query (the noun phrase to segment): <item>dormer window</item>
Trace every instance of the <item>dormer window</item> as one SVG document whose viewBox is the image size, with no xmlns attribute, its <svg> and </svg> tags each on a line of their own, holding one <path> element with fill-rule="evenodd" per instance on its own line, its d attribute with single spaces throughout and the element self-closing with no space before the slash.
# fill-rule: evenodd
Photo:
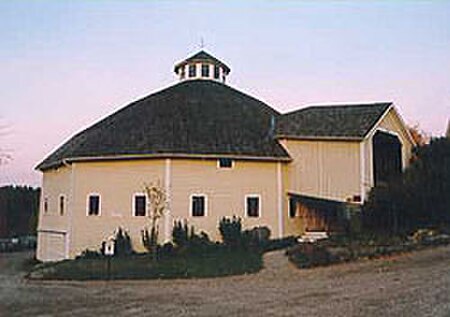
<svg viewBox="0 0 450 317">
<path fill-rule="evenodd" d="M 189 77 L 191 78 L 196 76 L 196 65 L 194 64 L 190 64 L 188 70 Z"/>
<path fill-rule="evenodd" d="M 180 70 L 180 78 L 183 79 L 185 78 L 185 67 L 182 67 Z"/>
<path fill-rule="evenodd" d="M 209 77 L 209 64 L 202 64 L 201 71 L 202 77 Z"/>
</svg>

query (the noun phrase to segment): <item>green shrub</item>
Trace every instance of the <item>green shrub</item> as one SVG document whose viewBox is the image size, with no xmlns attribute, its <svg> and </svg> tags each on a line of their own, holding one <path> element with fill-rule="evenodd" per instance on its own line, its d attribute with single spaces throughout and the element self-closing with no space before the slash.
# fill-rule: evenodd
<svg viewBox="0 0 450 317">
<path fill-rule="evenodd" d="M 416 159 L 404 172 L 401 176 L 386 183 L 375 186 L 369 194 L 369 198 L 363 209 L 363 227 L 367 230 L 383 232 L 391 234 L 408 233 L 419 228 L 441 228 L 450 226 L 450 139 L 445 138 L 432 139 L 431 143 L 414 149 Z"/>
<path fill-rule="evenodd" d="M 123 256 L 128 256 L 134 253 L 134 251 L 132 247 L 131 240 L 128 234 L 125 230 L 120 227 L 116 231 L 114 239 L 114 256 L 120 257 Z M 103 246 L 103 250 L 104 252 L 104 248 Z"/>
<path fill-rule="evenodd" d="M 275 239 L 271 239 L 265 243 L 264 247 L 264 251 L 268 252 L 269 251 L 279 250 L 291 247 L 297 244 L 297 240 L 294 236 L 291 236 L 282 238 Z"/>
<path fill-rule="evenodd" d="M 337 261 L 337 259 L 328 251 L 326 247 L 319 244 L 309 243 L 302 243 L 304 244 L 299 244 L 289 249 L 288 249 L 286 253 L 290 261 L 300 268 L 311 268 L 311 267 L 328 265 Z"/>
<path fill-rule="evenodd" d="M 172 236 L 174 244 L 179 247 L 182 247 L 187 245 L 189 241 L 189 229 L 186 221 L 175 221 L 174 224 L 172 231 Z"/>
<path fill-rule="evenodd" d="M 219 230 L 224 244 L 229 247 L 240 248 L 242 245 L 243 236 L 242 233 L 242 226 L 240 217 L 233 216 L 232 218 L 224 217 L 220 220 L 219 226 Z"/>
<path fill-rule="evenodd" d="M 76 258 L 80 258 L 91 259 L 100 258 L 104 256 L 101 251 L 102 250 L 98 251 L 92 250 L 87 249 L 83 251 L 82 250 L 81 254 L 76 257 Z"/>
</svg>

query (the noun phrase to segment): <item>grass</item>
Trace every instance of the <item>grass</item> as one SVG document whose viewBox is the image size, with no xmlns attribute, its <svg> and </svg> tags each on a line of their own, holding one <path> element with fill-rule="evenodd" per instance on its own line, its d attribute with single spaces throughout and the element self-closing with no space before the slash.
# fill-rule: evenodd
<svg viewBox="0 0 450 317">
<path fill-rule="evenodd" d="M 179 278 L 195 278 L 214 277 L 245 274 L 258 272 L 263 266 L 261 253 L 255 252 L 221 250 L 201 255 L 176 255 L 154 261 L 147 255 L 134 255 L 126 257 L 115 257 L 111 259 L 111 279 L 138 279 Z M 80 258 L 73 260 L 68 260 L 50 264 L 38 265 L 29 275 L 30 278 L 58 280 L 103 280 L 108 279 L 107 272 L 107 259 L 102 257 L 97 258 Z"/>
</svg>

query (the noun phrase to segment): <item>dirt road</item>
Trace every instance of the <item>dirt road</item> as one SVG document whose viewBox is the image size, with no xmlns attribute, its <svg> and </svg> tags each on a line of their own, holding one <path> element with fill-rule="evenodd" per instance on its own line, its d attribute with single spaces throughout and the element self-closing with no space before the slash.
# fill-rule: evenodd
<svg viewBox="0 0 450 317">
<path fill-rule="evenodd" d="M 0 254 L 0 316 L 207 316 L 412 316 L 450 316 L 450 246 L 407 254 L 392 258 L 358 262 L 308 270 L 298 270 L 291 266 L 280 252 L 267 254 L 265 258 L 265 269 L 258 274 L 214 279 L 133 281 L 93 282 L 51 282 L 29 281 L 23 279 L 22 261 L 31 255 L 26 253 Z"/>
</svg>

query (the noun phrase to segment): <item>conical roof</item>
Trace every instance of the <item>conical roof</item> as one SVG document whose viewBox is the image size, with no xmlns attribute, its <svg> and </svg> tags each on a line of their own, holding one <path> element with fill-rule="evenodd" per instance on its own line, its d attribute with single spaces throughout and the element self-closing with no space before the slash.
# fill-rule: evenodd
<svg viewBox="0 0 450 317">
<path fill-rule="evenodd" d="M 135 156 L 215 156 L 244 157 L 262 159 L 288 160 L 289 156 L 274 137 L 276 120 L 281 115 L 269 106 L 258 100 L 218 82 L 201 80 L 193 80 L 179 83 L 134 102 L 74 136 L 44 160 L 37 168 L 43 170 L 60 165 L 63 161 L 101 159 Z"/>
</svg>

